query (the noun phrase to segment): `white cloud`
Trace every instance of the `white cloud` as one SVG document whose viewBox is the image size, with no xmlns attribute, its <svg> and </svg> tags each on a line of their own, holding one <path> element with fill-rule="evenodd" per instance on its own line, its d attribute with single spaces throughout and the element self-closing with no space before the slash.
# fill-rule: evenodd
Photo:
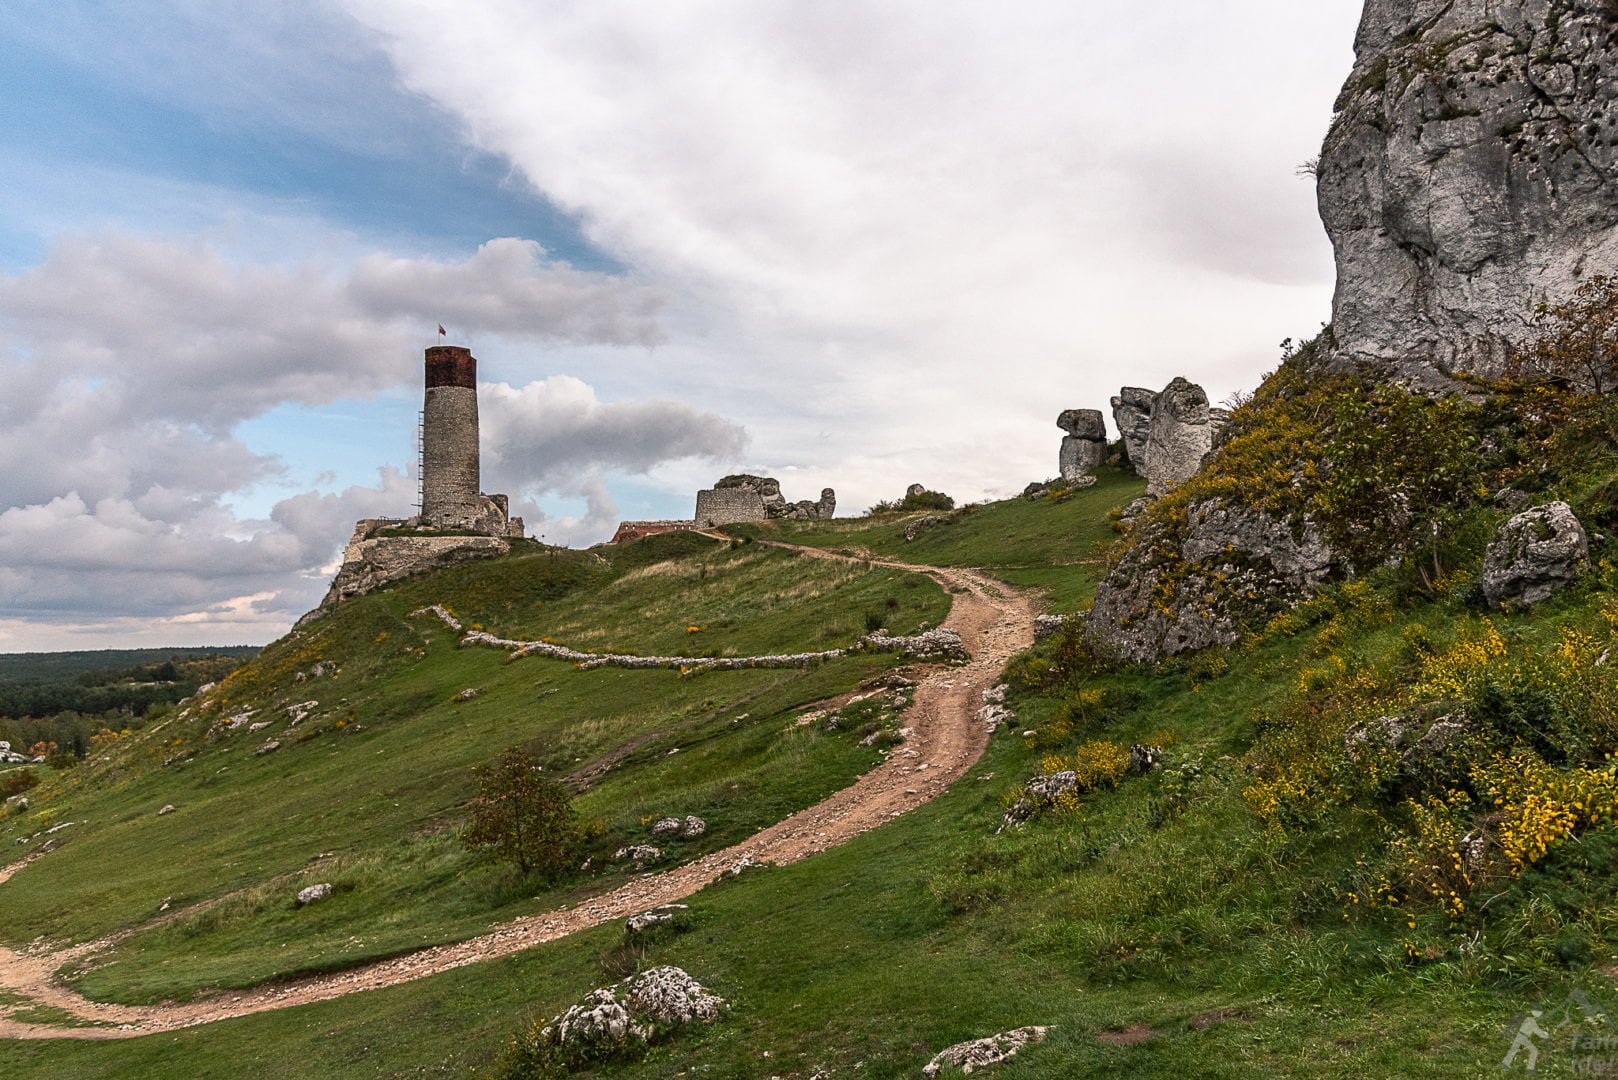
<svg viewBox="0 0 1618 1080">
<path fill-rule="evenodd" d="M 1131 10 L 1073 1 L 1000 5 L 932 0 L 766 4 L 716 0 L 649 7 L 632 1 L 490 0 L 471 10 L 423 0 L 346 0 L 347 9 L 380 32 L 405 84 L 459 116 L 477 146 L 506 155 L 546 197 L 579 214 L 589 237 L 671 295 L 672 371 L 656 391 L 720 401 L 755 433 L 754 453 L 769 463 L 825 469 L 850 506 L 890 492 L 900 475 L 866 476 L 863 462 L 882 461 L 972 497 L 1052 474 L 1060 435 L 1051 423 L 1062 406 L 1101 405 L 1122 383 L 1162 384 L 1178 373 L 1204 381 L 1216 398 L 1253 381 L 1275 360 L 1275 341 L 1308 331 L 1328 314 L 1332 264 L 1307 185 L 1293 171 L 1317 149 L 1350 57 L 1358 0 L 1260 0 L 1213 6 L 1183 0 Z"/>
<path fill-rule="evenodd" d="M 105 627 L 131 617 L 177 629 L 284 626 L 320 598 L 327 564 L 357 518 L 409 512 L 416 482 L 394 468 L 336 493 L 302 492 L 277 502 L 265 520 L 244 520 L 226 508 L 227 497 L 268 480 L 290 480 L 277 459 L 249 448 L 233 433 L 240 423 L 279 405 L 365 399 L 388 387 L 419 380 L 419 324 L 440 317 L 498 341 L 605 346 L 656 342 L 659 295 L 634 281 L 549 263 L 537 243 L 495 239 L 461 262 L 371 254 L 351 266 L 237 264 L 212 245 L 112 234 L 66 238 L 34 269 L 0 278 L 0 320 L 14 349 L 0 355 L 7 395 L 0 399 L 0 619 Z M 497 436 L 510 442 L 490 457 L 509 466 L 514 495 L 587 495 L 591 512 L 560 530 L 600 532 L 613 507 L 598 478 L 611 471 L 644 472 L 665 461 L 734 453 L 745 440 L 739 428 L 707 413 L 675 403 L 601 403 L 583 381 L 560 379 L 523 388 L 496 387 L 490 415 Z"/>
</svg>

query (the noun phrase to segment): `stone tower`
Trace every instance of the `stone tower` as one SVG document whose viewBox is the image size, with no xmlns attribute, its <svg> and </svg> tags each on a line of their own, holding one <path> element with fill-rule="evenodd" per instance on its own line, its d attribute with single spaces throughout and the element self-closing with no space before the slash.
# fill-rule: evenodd
<svg viewBox="0 0 1618 1080">
<path fill-rule="evenodd" d="M 422 436 L 422 518 L 431 525 L 443 527 L 463 527 L 481 519 L 479 429 L 476 377 L 477 361 L 468 348 L 455 346 L 434 346 L 425 351 L 425 395 Z"/>
</svg>

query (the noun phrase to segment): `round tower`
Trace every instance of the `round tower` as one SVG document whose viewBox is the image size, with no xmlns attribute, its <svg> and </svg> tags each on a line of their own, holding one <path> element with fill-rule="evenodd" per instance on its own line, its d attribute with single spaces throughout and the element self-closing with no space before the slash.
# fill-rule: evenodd
<svg viewBox="0 0 1618 1080">
<path fill-rule="evenodd" d="M 478 403 L 476 385 L 476 360 L 467 347 L 437 346 L 425 350 L 425 395 L 422 436 L 422 518 L 430 525 L 450 527 L 467 526 L 481 517 Z"/>
</svg>

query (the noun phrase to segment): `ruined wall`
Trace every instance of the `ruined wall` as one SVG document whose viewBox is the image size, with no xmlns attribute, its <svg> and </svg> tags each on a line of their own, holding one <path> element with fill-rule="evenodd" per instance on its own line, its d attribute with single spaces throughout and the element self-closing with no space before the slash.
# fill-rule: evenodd
<svg viewBox="0 0 1618 1080">
<path fill-rule="evenodd" d="M 758 491 L 748 488 L 720 488 L 699 491 L 694 519 L 699 526 L 709 527 L 719 525 L 766 520 L 767 514 L 764 498 Z"/>
<path fill-rule="evenodd" d="M 355 530 L 344 549 L 342 564 L 320 606 L 299 620 L 300 625 L 337 605 L 344 600 L 367 593 L 388 583 L 416 573 L 465 560 L 498 556 L 508 553 L 511 545 L 505 540 L 492 536 L 443 537 L 415 536 L 384 537 L 375 535 L 383 530 L 403 523 L 376 518 L 357 521 Z"/>
</svg>

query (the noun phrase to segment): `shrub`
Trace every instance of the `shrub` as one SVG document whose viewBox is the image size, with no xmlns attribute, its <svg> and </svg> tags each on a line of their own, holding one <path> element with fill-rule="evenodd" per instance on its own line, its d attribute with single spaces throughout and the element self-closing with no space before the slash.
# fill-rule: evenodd
<svg viewBox="0 0 1618 1080">
<path fill-rule="evenodd" d="M 490 849 L 499 857 L 515 863 L 524 874 L 539 872 L 554 877 L 570 866 L 584 840 L 586 834 L 573 808 L 565 787 L 543 775 L 540 765 L 525 749 L 513 748 L 493 764 L 476 769 L 479 782 L 478 795 L 470 803 L 471 820 L 463 837 L 467 847 Z"/>
<path fill-rule="evenodd" d="M 26 769 L 10 773 L 0 777 L 0 799 L 9 798 L 27 791 L 38 785 L 39 779 L 35 772 Z"/>
</svg>

